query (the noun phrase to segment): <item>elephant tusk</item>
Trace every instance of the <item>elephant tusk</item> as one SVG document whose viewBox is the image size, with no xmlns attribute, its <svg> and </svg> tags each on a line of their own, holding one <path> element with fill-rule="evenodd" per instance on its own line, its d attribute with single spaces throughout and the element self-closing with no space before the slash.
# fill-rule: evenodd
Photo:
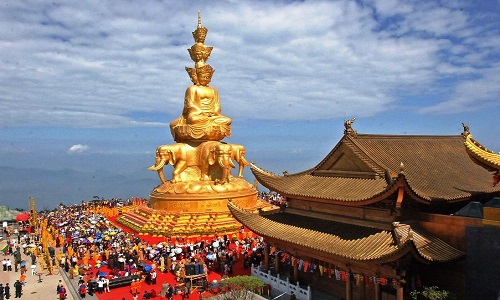
<svg viewBox="0 0 500 300">
<path fill-rule="evenodd" d="M 149 167 L 148 170 L 155 171 L 156 171 L 164 167 L 166 162 L 166 160 L 164 159 L 162 160 L 161 160 L 159 164 Z"/>
<path fill-rule="evenodd" d="M 241 161 L 243 165 L 247 166 L 251 165 L 246 159 L 245 157 L 241 157 Z"/>
</svg>

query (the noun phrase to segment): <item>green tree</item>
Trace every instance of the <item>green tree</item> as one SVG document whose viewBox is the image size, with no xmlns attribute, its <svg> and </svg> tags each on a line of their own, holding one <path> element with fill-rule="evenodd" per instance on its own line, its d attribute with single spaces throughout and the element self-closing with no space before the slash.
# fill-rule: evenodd
<svg viewBox="0 0 500 300">
<path fill-rule="evenodd" d="M 221 290 L 225 291 L 225 293 L 219 296 L 221 300 L 251 300 L 256 292 L 260 291 L 264 286 L 264 282 L 260 278 L 253 276 L 235 276 L 220 281 L 219 285 Z"/>
</svg>

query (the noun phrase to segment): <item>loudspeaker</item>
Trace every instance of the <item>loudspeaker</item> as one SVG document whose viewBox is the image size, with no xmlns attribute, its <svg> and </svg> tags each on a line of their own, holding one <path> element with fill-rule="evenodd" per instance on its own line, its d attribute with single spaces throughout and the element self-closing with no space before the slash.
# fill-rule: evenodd
<svg viewBox="0 0 500 300">
<path fill-rule="evenodd" d="M 193 264 L 186 264 L 185 266 L 186 276 L 189 276 L 196 275 L 195 265 Z"/>
</svg>

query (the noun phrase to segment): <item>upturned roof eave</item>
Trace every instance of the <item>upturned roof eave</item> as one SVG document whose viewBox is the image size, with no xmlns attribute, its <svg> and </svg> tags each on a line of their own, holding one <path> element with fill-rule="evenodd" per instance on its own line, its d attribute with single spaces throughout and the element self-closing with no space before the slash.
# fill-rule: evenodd
<svg viewBox="0 0 500 300">
<path fill-rule="evenodd" d="M 490 171 L 500 171 L 500 154 L 497 154 L 489 150 L 481 144 L 472 138 L 472 134 L 466 134 L 464 144 L 467 152 L 474 162 L 478 163 L 480 165 Z"/>
<path fill-rule="evenodd" d="M 368 205 L 382 200 L 395 193 L 400 186 L 403 186 L 410 197 L 418 202 L 426 204 L 430 204 L 431 199 L 428 197 L 420 195 L 411 187 L 403 173 L 400 173 L 397 178 L 391 180 L 391 182 L 383 189 L 374 193 L 368 197 L 360 199 L 349 199 L 325 196 L 315 196 L 304 194 L 292 193 L 277 186 L 269 184 L 263 177 L 266 176 L 273 176 L 279 178 L 283 178 L 283 176 L 272 174 L 263 170 L 254 164 L 252 164 L 251 167 L 252 172 L 257 179 L 264 187 L 277 192 L 283 196 L 290 198 L 293 198 L 305 200 L 310 200 L 320 202 L 326 202 L 331 204 L 335 204 L 355 206 Z M 299 174 L 287 175 L 288 176 L 300 176 L 304 174 L 298 173 Z"/>
<path fill-rule="evenodd" d="M 329 247 L 315 245 L 305 242 L 301 243 L 283 235 L 282 232 L 300 232 L 299 236 L 305 236 L 309 234 L 321 235 L 323 240 L 329 239 L 329 236 L 333 240 L 339 240 L 335 236 L 325 233 L 321 233 L 308 229 L 300 228 L 290 225 L 280 223 L 280 230 L 274 230 L 273 233 L 266 232 L 265 229 L 260 227 L 270 228 L 267 223 L 274 222 L 264 218 L 254 213 L 241 211 L 235 204 L 229 202 L 228 205 L 230 211 L 237 220 L 254 232 L 262 236 L 276 240 L 280 240 L 284 242 L 294 244 L 317 251 L 323 252 L 328 255 L 341 258 L 345 260 L 349 260 L 361 262 L 384 263 L 394 261 L 402 257 L 411 252 L 419 260 L 426 263 L 437 262 L 450 262 L 461 258 L 466 254 L 448 245 L 440 240 L 438 240 L 438 247 L 446 248 L 447 252 L 452 252 L 447 259 L 428 255 L 425 254 L 425 249 L 428 245 L 419 247 L 413 238 L 403 237 L 405 241 L 399 244 L 391 238 L 384 243 L 390 243 L 384 251 L 380 250 L 384 239 L 375 242 L 373 251 L 364 255 L 372 257 L 356 257 L 350 256 L 346 253 L 335 252 L 336 247 Z M 249 217 L 255 219 L 254 222 L 248 221 Z M 422 235 L 421 231 L 417 231 L 418 235 Z M 394 231 L 389 235 L 394 236 Z"/>
<path fill-rule="evenodd" d="M 252 164 L 251 167 L 252 172 L 256 178 L 263 186 L 284 196 L 289 198 L 293 198 L 307 200 L 312 200 L 320 202 L 336 203 L 344 205 L 364 205 L 373 203 L 381 200 L 382 195 L 390 194 L 394 192 L 394 187 L 395 181 L 388 185 L 383 189 L 374 193 L 368 197 L 363 198 L 359 199 L 350 199 L 340 198 L 322 195 L 318 196 L 296 193 L 291 193 L 288 191 L 283 189 L 279 186 L 270 184 L 266 181 L 264 177 L 284 178 L 284 176 L 276 175 L 263 170 L 254 164 Z M 303 173 L 298 173 L 290 175 L 285 175 L 288 176 L 293 176 L 310 175 Z"/>
</svg>

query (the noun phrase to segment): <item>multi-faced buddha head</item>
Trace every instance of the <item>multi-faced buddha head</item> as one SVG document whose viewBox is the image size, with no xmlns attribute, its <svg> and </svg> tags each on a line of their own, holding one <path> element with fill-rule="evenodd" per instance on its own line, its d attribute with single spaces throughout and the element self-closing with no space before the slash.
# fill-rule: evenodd
<svg viewBox="0 0 500 300">
<path fill-rule="evenodd" d="M 213 48 L 214 47 L 209 47 L 199 43 L 195 43 L 192 47 L 188 49 L 191 59 L 195 62 L 206 62 L 208 59 L 210 55 Z"/>
<path fill-rule="evenodd" d="M 215 71 L 210 65 L 206 64 L 205 65 L 200 67 L 196 67 L 196 72 L 197 80 L 199 85 L 206 86 L 210 83 L 211 79 L 212 76 Z"/>
</svg>

